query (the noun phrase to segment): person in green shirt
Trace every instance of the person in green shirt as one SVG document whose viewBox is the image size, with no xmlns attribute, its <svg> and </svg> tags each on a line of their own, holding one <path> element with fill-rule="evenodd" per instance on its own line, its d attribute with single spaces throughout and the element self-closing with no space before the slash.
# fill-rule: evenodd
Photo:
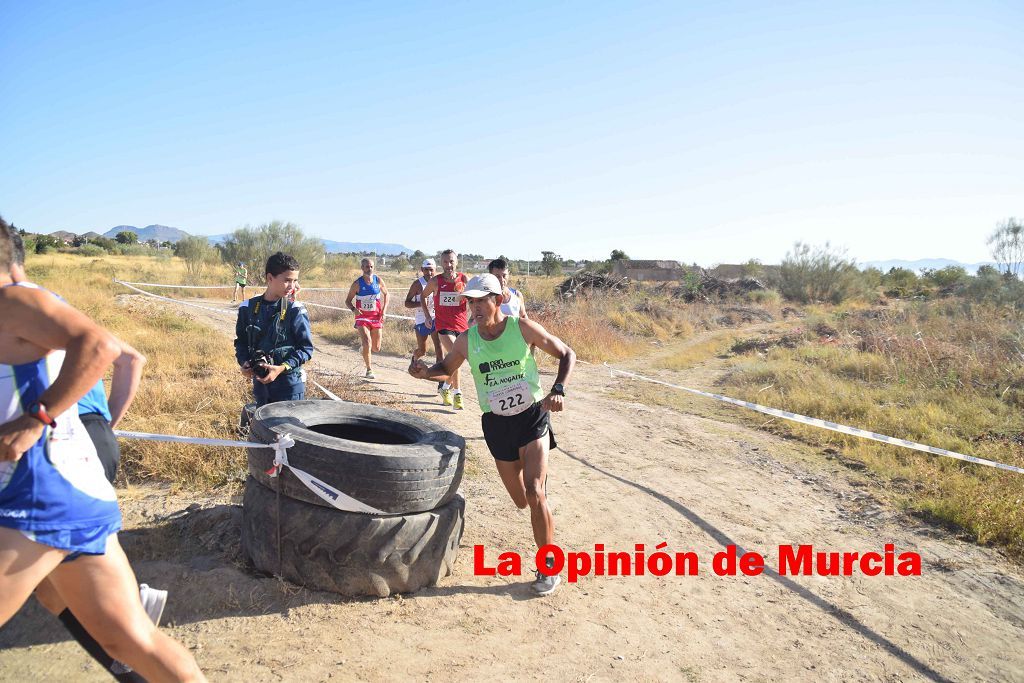
<svg viewBox="0 0 1024 683">
<path fill-rule="evenodd" d="M 505 315 L 502 311 L 503 287 L 493 274 L 484 274 L 469 281 L 460 296 L 469 300 L 470 320 L 476 324 L 455 340 L 453 347 L 441 361 L 430 366 L 414 356 L 408 373 L 423 380 L 446 380 L 468 359 L 481 411 L 484 437 L 505 487 L 513 501 L 521 509 L 529 507 L 534 538 L 539 548 L 554 543 L 554 521 L 545 496 L 549 449 L 556 446 L 548 413 L 563 411 L 566 383 L 575 363 L 575 352 L 533 320 Z M 533 345 L 559 360 L 556 380 L 549 392 L 541 390 L 538 368 L 531 352 Z M 556 589 L 561 580 L 559 575 L 548 576 L 538 571 L 532 585 L 537 594 L 548 595 Z M 553 556 L 547 555 L 547 567 L 553 567 Z"/>
<path fill-rule="evenodd" d="M 247 284 L 247 269 L 243 262 L 239 261 L 234 269 L 235 275 L 235 285 L 232 296 L 232 303 L 236 302 L 236 297 L 239 293 L 239 288 L 241 291 L 241 301 L 245 301 L 245 297 L 244 290 Z"/>
</svg>

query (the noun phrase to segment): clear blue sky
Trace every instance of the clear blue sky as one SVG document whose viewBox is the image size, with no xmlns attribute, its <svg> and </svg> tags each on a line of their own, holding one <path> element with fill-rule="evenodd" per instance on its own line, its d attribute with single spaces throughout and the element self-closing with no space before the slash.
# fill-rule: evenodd
<svg viewBox="0 0 1024 683">
<path fill-rule="evenodd" d="M 0 1 L 0 214 L 29 230 L 105 231 L 117 224 L 167 224 L 205 235 L 280 218 L 328 240 L 397 242 L 428 251 L 451 245 L 463 251 L 537 258 L 544 248 L 575 258 L 603 258 L 616 247 L 636 258 L 673 258 L 707 264 L 755 259 L 776 263 L 797 240 L 845 246 L 859 260 L 930 257 L 987 260 L 984 240 L 1000 219 L 1024 215 L 1024 10 L 1022 2 L 685 3 L 86 2 Z"/>
</svg>

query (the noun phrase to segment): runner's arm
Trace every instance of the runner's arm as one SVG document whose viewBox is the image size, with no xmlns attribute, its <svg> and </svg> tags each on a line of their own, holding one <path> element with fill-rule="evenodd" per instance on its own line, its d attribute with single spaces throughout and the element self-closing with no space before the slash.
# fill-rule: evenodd
<svg viewBox="0 0 1024 683">
<path fill-rule="evenodd" d="M 559 338 L 549 333 L 539 324 L 531 320 L 521 318 L 519 322 L 522 334 L 526 342 L 539 348 L 560 361 L 555 384 L 565 384 L 569 377 L 575 364 L 576 358 L 575 352 Z"/>
<path fill-rule="evenodd" d="M 39 398 L 52 418 L 58 416 L 74 406 L 101 378 L 105 370 L 119 353 L 119 348 L 114 337 L 83 314 L 44 291 L 10 287 L 0 306 L 0 317 L 14 329 L 26 331 L 18 334 L 21 339 L 48 352 L 55 349 L 64 349 L 65 356 L 58 376 Z M 16 461 L 38 440 L 43 431 L 43 423 L 31 416 L 24 414 L 0 426 L 0 461 Z"/>
<path fill-rule="evenodd" d="M 439 363 L 429 366 L 421 360 L 414 358 L 409 367 L 409 374 L 420 379 L 426 379 L 445 382 L 450 381 L 450 377 L 461 367 L 468 354 L 468 335 L 463 334 L 457 338 L 452 349 Z"/>
<path fill-rule="evenodd" d="M 389 293 L 385 283 L 378 275 L 378 281 L 380 289 L 383 295 L 382 299 L 381 318 L 383 320 L 386 314 L 387 307 L 389 300 Z"/>
<path fill-rule="evenodd" d="M 120 353 L 120 348 L 113 336 L 82 313 L 43 290 L 15 288 L 19 291 L 11 292 L 18 305 L 8 308 L 4 320 L 12 329 L 23 330 L 17 336 L 35 345 L 47 349 L 65 349 L 65 358 L 58 376 L 40 398 L 52 416 L 62 413 L 72 406 L 102 378 L 106 369 Z"/>
<path fill-rule="evenodd" d="M 116 427 L 128 410 L 133 401 L 141 382 L 144 365 L 147 361 L 146 357 L 130 345 L 118 339 L 121 353 L 114 361 L 108 403 L 111 416 L 111 428 Z"/>
<path fill-rule="evenodd" d="M 437 276 L 434 276 L 428 283 L 422 292 L 420 306 L 423 312 L 425 319 L 425 323 L 428 328 L 434 324 L 433 317 L 430 312 L 427 303 L 428 297 L 433 295 L 437 288 Z"/>
<path fill-rule="evenodd" d="M 420 308 L 421 303 L 414 301 L 414 298 L 422 293 L 423 289 L 418 279 L 411 284 L 404 303 L 405 308 L 410 309 L 415 309 Z"/>
<path fill-rule="evenodd" d="M 353 301 L 357 292 L 358 282 L 356 281 L 351 285 L 345 301 L 346 306 L 354 313 L 358 315 L 355 306 L 353 305 Z"/>
<path fill-rule="evenodd" d="M 521 291 L 516 293 L 520 301 L 520 319 L 528 319 L 528 315 L 526 309 L 525 298 Z"/>
</svg>

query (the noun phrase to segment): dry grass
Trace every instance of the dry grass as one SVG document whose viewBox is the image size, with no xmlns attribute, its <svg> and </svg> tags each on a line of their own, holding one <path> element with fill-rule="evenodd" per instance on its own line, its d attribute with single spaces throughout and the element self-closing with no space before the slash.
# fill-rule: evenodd
<svg viewBox="0 0 1024 683">
<path fill-rule="evenodd" d="M 774 347 L 765 354 L 748 354 L 735 364 L 724 385 L 726 393 L 776 407 L 1013 465 L 1024 466 L 1024 416 L 1021 411 L 1024 374 L 1021 320 L 1003 312 L 955 302 L 940 302 L 896 310 L 865 309 L 818 315 L 805 320 L 805 343 L 795 348 Z M 794 434 L 808 443 L 840 450 L 844 456 L 865 463 L 910 511 L 937 522 L 967 530 L 979 542 L 1001 545 L 1020 560 L 1024 553 L 1024 476 L 789 423 L 774 423 L 771 428 Z"/>
<path fill-rule="evenodd" d="M 667 369 L 680 370 L 690 368 L 703 362 L 712 357 L 724 354 L 734 345 L 738 334 L 735 330 L 719 330 L 707 334 L 672 349 L 671 353 L 658 359 L 658 365 Z"/>
<path fill-rule="evenodd" d="M 144 379 L 133 407 L 119 427 L 129 431 L 221 438 L 235 438 L 240 408 L 249 394 L 249 385 L 237 369 L 230 340 L 220 335 L 210 335 L 207 326 L 192 322 L 188 313 L 179 307 L 154 301 L 133 301 L 123 306 L 115 303 L 115 296 L 126 291 L 110 280 L 114 276 L 137 281 L 179 282 L 185 270 L 179 261 L 140 257 L 117 257 L 90 259 L 67 255 L 49 255 L 28 259 L 28 277 L 65 297 L 72 304 L 140 350 L 148 359 Z M 122 440 L 122 480 L 160 478 L 191 488 L 226 484 L 245 470 L 245 450 L 159 443 L 145 440 Z"/>
</svg>

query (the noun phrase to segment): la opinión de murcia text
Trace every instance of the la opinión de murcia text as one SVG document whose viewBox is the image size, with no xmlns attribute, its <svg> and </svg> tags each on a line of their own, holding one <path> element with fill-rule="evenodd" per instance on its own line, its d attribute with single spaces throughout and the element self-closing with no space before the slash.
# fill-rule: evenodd
<svg viewBox="0 0 1024 683">
<path fill-rule="evenodd" d="M 644 544 L 636 544 L 632 551 L 606 551 L 604 544 L 595 544 L 593 551 L 566 551 L 554 544 L 542 546 L 533 557 L 535 570 L 547 575 L 565 573 L 570 584 L 588 576 L 698 576 L 701 571 L 701 559 L 695 551 L 679 552 L 669 551 L 664 541 L 649 552 Z M 812 545 L 779 545 L 777 555 L 777 573 L 783 576 L 895 576 L 908 577 L 921 575 L 921 559 L 918 553 L 911 551 L 896 552 L 894 544 L 887 542 L 881 552 L 875 551 L 816 551 Z M 764 556 L 754 551 L 740 552 L 736 545 L 729 545 L 723 550 L 715 553 L 711 560 L 711 573 L 720 576 L 757 576 L 772 569 L 767 566 Z M 499 553 L 496 563 L 488 563 L 484 545 L 474 545 L 474 574 L 480 576 L 520 576 L 523 572 L 523 558 L 516 552 L 507 551 Z M 548 557 L 553 558 L 553 565 L 546 562 Z"/>
</svg>

